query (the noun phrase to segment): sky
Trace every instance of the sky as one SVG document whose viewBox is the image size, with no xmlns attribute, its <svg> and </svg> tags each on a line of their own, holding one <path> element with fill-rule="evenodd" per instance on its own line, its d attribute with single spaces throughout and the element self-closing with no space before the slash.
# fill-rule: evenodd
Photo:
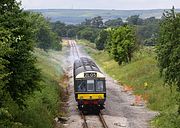
<svg viewBox="0 0 180 128">
<path fill-rule="evenodd" d="M 18 1 L 22 1 L 22 7 L 25 9 L 107 9 L 126 10 L 133 10 L 150 9 L 167 9 L 172 8 L 173 4 L 175 7 L 176 8 L 180 8 L 180 0 L 16 0 Z"/>
</svg>

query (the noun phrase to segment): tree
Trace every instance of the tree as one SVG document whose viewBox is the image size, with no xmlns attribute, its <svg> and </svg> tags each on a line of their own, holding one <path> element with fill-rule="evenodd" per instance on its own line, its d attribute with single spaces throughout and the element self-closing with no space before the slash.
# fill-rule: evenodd
<svg viewBox="0 0 180 128">
<path fill-rule="evenodd" d="M 24 105 L 24 101 L 27 95 L 31 93 L 35 90 L 39 88 L 38 83 L 40 76 L 39 70 L 35 67 L 35 64 L 36 60 L 32 53 L 35 45 L 35 38 L 32 27 L 34 23 L 29 21 L 29 13 L 25 12 L 24 12 L 19 8 L 19 4 L 14 0 L 7 0 L 0 3 L 0 27 L 3 29 L 0 29 L 1 39 L 1 48 L 4 48 L 0 57 L 3 63 L 2 68 L 3 70 L 4 68 L 7 73 L 8 71 L 8 77 L 3 77 L 3 80 L 6 81 L 3 89 L 19 106 L 23 106 Z"/>
<path fill-rule="evenodd" d="M 103 50 L 104 49 L 107 42 L 108 36 L 108 32 L 105 30 L 101 30 L 98 35 L 95 41 L 96 44 L 96 48 L 99 50 Z"/>
<path fill-rule="evenodd" d="M 53 30 L 52 32 L 51 26 L 48 20 L 44 18 L 41 14 L 29 12 L 26 13 L 28 13 L 28 17 L 27 18 L 29 21 L 30 22 L 34 24 L 30 27 L 33 29 L 35 37 L 37 43 L 37 47 L 44 49 L 46 52 L 49 49 L 61 50 L 61 37 L 57 35 L 61 33 L 56 32 L 59 30 L 57 28 L 54 33 Z M 60 24 L 59 22 L 56 24 Z"/>
<path fill-rule="evenodd" d="M 180 51 L 180 34 L 179 36 L 180 30 L 180 14 L 176 14 L 175 11 L 174 6 L 171 11 L 168 11 L 163 14 L 163 19 L 160 25 L 160 31 L 157 48 L 157 58 L 160 69 L 160 73 L 164 76 L 164 82 L 168 84 L 167 85 L 173 86 L 173 85 L 178 87 L 178 91 L 180 92 Z M 180 104 L 179 105 L 179 115 L 180 113 Z M 179 99 L 180 100 L 180 96 Z M 179 102 L 180 103 L 180 101 L 177 102 Z"/>
<path fill-rule="evenodd" d="M 80 38 L 88 40 L 92 42 L 95 42 L 95 40 L 99 31 L 99 29 L 91 28 L 92 27 L 87 27 L 83 29 L 78 32 L 78 37 L 80 37 Z"/>
<path fill-rule="evenodd" d="M 51 43 L 51 39 L 50 34 L 48 30 L 48 29 L 41 27 L 38 32 L 37 34 L 38 46 L 37 44 L 38 47 L 43 49 L 46 50 L 50 47 Z"/>
<path fill-rule="evenodd" d="M 127 24 L 134 25 L 140 25 L 144 22 L 143 21 L 140 17 L 139 19 L 139 15 L 134 15 L 129 17 L 125 20 L 129 23 Z"/>
<path fill-rule="evenodd" d="M 13 107 L 9 103 L 13 104 L 14 106 L 18 105 L 20 109 L 25 106 L 25 101 L 28 96 L 36 90 L 40 88 L 38 83 L 40 78 L 40 74 L 39 70 L 35 67 L 36 60 L 33 54 L 33 50 L 35 45 L 35 36 L 32 27 L 34 23 L 29 21 L 29 15 L 27 12 L 23 12 L 20 8 L 18 3 L 14 0 L 5 0 L 0 2 L 0 100 L 0 127 L 17 127 L 18 123 L 14 123 L 13 114 L 9 109 Z"/>
<path fill-rule="evenodd" d="M 76 31 L 73 29 L 69 29 L 67 32 L 67 36 L 71 38 L 74 37 L 76 37 Z"/>
<path fill-rule="evenodd" d="M 155 23 L 159 21 L 159 19 L 157 19 L 154 17 L 150 17 L 145 19 L 144 20 L 144 24 L 151 24 Z"/>
<path fill-rule="evenodd" d="M 0 27 L 0 100 L 1 98 L 0 103 L 0 108 L 2 108 L 2 107 L 7 100 L 7 93 L 5 89 L 5 87 L 8 81 L 8 76 L 9 78 L 10 73 L 6 67 L 6 66 L 9 62 L 8 60 L 4 59 L 5 55 L 10 53 L 13 50 L 10 48 L 10 44 L 11 44 L 13 40 L 9 37 L 11 37 L 11 33 L 3 28 L 4 27 Z M 8 42 L 10 43 L 7 43 Z"/>
<path fill-rule="evenodd" d="M 91 26 L 91 23 L 92 19 L 85 19 L 85 21 L 80 24 L 82 25 L 85 26 L 83 25 L 87 26 Z"/>
<path fill-rule="evenodd" d="M 116 19 L 109 20 L 105 22 L 105 26 L 112 27 L 122 26 L 123 24 L 123 20 L 120 18 Z"/>
<path fill-rule="evenodd" d="M 94 41 L 93 38 L 93 31 L 90 29 L 85 29 L 79 32 L 80 38 L 82 38 L 88 40 L 92 42 Z"/>
<path fill-rule="evenodd" d="M 131 28 L 133 27 L 126 25 L 128 26 L 124 26 L 114 29 L 110 30 L 110 34 L 108 42 L 106 48 L 110 54 L 114 59 L 114 60 L 118 62 L 119 65 L 123 63 L 121 62 L 126 62 L 126 63 L 130 62 L 132 57 L 132 53 L 133 53 L 136 47 L 136 40 L 135 35 L 134 28 Z"/>
<path fill-rule="evenodd" d="M 163 21 L 161 23 L 160 28 L 160 32 L 158 42 L 157 51 L 157 55 L 161 74 L 164 74 L 165 76 L 165 82 L 169 84 L 170 85 L 178 85 L 178 86 L 180 90 L 180 53 L 180 34 L 179 36 L 180 30 L 180 14 L 176 14 L 174 11 L 174 7 L 170 12 L 165 12 L 163 17 Z"/>
<path fill-rule="evenodd" d="M 19 11 L 20 12 L 7 17 L 2 21 L 4 24 L 5 29 L 11 31 L 11 38 L 15 40 L 10 44 L 10 47 L 14 50 L 8 54 L 6 54 L 3 58 L 9 62 L 6 66 L 6 67 L 9 71 L 11 73 L 8 77 L 8 82 L 6 85 L 6 89 L 9 93 L 12 99 L 19 105 L 24 105 L 24 101 L 27 95 L 32 93 L 35 90 L 39 88 L 38 83 L 40 75 L 39 71 L 35 66 L 36 59 L 35 58 L 32 53 L 33 49 L 34 49 L 35 43 L 34 36 L 32 31 L 31 26 L 33 23 L 28 22 L 27 18 L 28 14 L 28 13 Z M 10 21 L 11 22 L 6 22 L 6 21 Z M 16 17 L 14 20 L 14 16 Z M 9 42 L 8 42 L 6 43 L 11 43 Z"/>
<path fill-rule="evenodd" d="M 53 31 L 57 33 L 59 37 L 66 37 L 67 35 L 67 31 L 65 23 L 59 22 L 61 21 L 56 21 L 55 23 L 51 23 L 52 29 Z"/>
<path fill-rule="evenodd" d="M 91 22 L 91 26 L 92 26 L 96 28 L 101 28 L 103 25 L 103 20 L 101 16 L 97 16 L 97 17 L 92 18 Z"/>
<path fill-rule="evenodd" d="M 99 28 L 103 27 L 103 20 L 101 16 L 96 16 L 98 17 L 95 17 L 91 19 L 85 19 L 85 21 L 80 24 L 84 26 L 89 26 L 97 28 Z"/>
<path fill-rule="evenodd" d="M 144 45 L 155 45 L 157 43 L 156 39 L 158 35 L 159 29 L 159 21 L 155 21 L 157 22 L 151 22 L 153 23 L 147 22 L 142 25 L 138 26 L 136 26 L 137 30 L 137 36 L 139 40 L 140 43 Z"/>
</svg>

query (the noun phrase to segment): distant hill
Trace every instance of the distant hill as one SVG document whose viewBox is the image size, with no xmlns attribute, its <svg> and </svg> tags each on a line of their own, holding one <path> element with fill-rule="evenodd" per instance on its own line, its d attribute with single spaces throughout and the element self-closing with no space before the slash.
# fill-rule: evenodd
<svg viewBox="0 0 180 128">
<path fill-rule="evenodd" d="M 93 18 L 91 17 L 99 16 L 103 17 L 104 20 L 119 18 L 119 17 L 123 19 L 124 20 L 128 17 L 132 15 L 140 15 L 140 17 L 144 19 L 145 18 L 151 17 L 153 16 L 157 18 L 161 18 L 162 14 L 165 11 L 162 9 L 144 10 L 98 10 L 80 9 L 36 9 L 33 10 L 29 10 L 31 11 L 41 13 L 46 17 L 50 18 L 52 22 L 59 21 L 61 21 L 67 24 L 78 24 L 85 20 L 86 19 Z M 180 12 L 180 9 L 176 9 L 176 12 Z"/>
</svg>

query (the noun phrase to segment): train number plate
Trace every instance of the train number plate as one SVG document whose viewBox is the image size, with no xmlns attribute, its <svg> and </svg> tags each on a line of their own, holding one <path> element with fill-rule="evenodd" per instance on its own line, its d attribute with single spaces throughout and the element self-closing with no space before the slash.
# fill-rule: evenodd
<svg viewBox="0 0 180 128">
<path fill-rule="evenodd" d="M 84 73 L 84 77 L 87 78 L 96 78 L 97 77 L 97 73 Z"/>
</svg>

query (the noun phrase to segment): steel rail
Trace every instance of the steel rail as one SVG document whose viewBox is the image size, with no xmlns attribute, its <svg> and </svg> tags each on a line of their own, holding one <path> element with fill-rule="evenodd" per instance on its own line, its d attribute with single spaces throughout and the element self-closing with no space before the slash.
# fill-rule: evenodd
<svg viewBox="0 0 180 128">
<path fill-rule="evenodd" d="M 83 123 L 83 128 L 88 128 L 88 127 L 85 116 L 81 110 L 80 112 L 81 116 L 84 122 Z"/>
<path fill-rule="evenodd" d="M 102 115 L 101 111 L 100 111 L 98 116 L 99 116 L 100 121 L 102 124 L 103 128 L 108 128 L 108 126 L 105 121 L 105 120 Z M 81 117 L 82 118 L 84 122 L 83 123 L 83 128 L 88 128 L 87 121 L 86 123 L 86 118 L 82 111 L 80 111 Z"/>
<path fill-rule="evenodd" d="M 77 54 L 78 58 L 80 58 L 78 50 L 76 44 L 74 43 L 75 50 Z"/>
<path fill-rule="evenodd" d="M 99 116 L 101 123 L 102 123 L 104 128 L 108 128 L 107 124 L 106 124 L 105 120 L 102 115 L 101 111 L 99 112 Z"/>
<path fill-rule="evenodd" d="M 73 55 L 74 58 L 75 56 L 74 49 L 72 41 L 71 42 L 71 47 Z"/>
</svg>

